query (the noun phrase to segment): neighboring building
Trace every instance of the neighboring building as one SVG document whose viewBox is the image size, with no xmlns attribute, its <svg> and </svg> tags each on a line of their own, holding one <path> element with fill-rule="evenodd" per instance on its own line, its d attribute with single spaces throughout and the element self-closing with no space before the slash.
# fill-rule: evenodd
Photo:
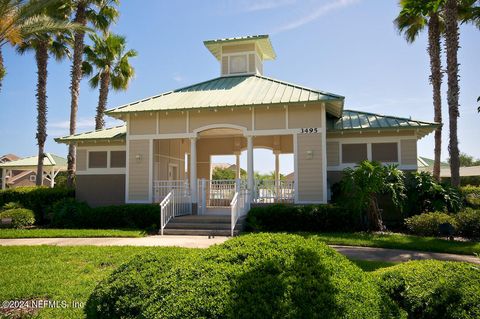
<svg viewBox="0 0 480 319">
<path fill-rule="evenodd" d="M 238 190 L 244 189 L 257 194 L 256 199 L 269 193 L 270 198 L 259 202 L 275 202 L 277 194 L 282 194 L 281 202 L 289 201 L 296 203 L 327 203 L 328 187 L 340 179 L 342 170 L 366 159 L 397 164 L 404 170 L 417 170 L 417 141 L 434 130 L 439 124 L 405 118 L 344 109 L 344 97 L 263 76 L 263 63 L 276 57 L 267 35 L 205 41 L 205 45 L 220 64 L 220 77 L 124 105 L 107 111 L 107 115 L 124 121 L 125 125 L 55 139 L 61 143 L 77 145 L 77 197 L 94 205 L 129 203 L 149 203 L 162 201 L 172 188 L 187 188 L 195 211 L 204 212 L 210 196 L 219 192 L 203 189 L 211 184 L 197 181 L 211 177 L 211 156 L 237 154 L 247 149 L 247 181 L 231 189 Z M 279 154 L 294 154 L 293 182 L 285 183 L 276 182 L 272 192 L 256 192 L 257 184 L 254 179 L 253 148 L 269 148 L 276 156 L 276 169 L 278 173 Z M 285 184 L 293 188 L 286 191 L 281 189 Z M 227 194 L 233 197 L 234 191 Z"/>
<path fill-rule="evenodd" d="M 433 173 L 434 160 L 428 158 L 422 157 L 418 157 L 418 171 L 425 171 L 431 173 Z M 480 176 L 480 166 L 470 166 L 468 167 L 460 167 L 459 173 L 460 177 L 469 177 Z M 449 164 L 445 162 L 440 162 L 440 178 L 451 178 L 451 172 Z"/>
<path fill-rule="evenodd" d="M 36 168 L 38 160 L 37 156 L 21 158 L 12 154 L 8 154 L 0 157 L 0 174 L 1 178 L 0 189 L 12 188 L 24 186 L 36 186 Z M 46 152 L 46 156 L 44 159 L 44 168 L 45 172 L 42 186 L 43 185 L 54 187 L 54 180 L 58 173 L 58 172 L 66 170 L 66 159 L 60 157 Z M 2 176 L 6 176 L 5 180 Z"/>
</svg>

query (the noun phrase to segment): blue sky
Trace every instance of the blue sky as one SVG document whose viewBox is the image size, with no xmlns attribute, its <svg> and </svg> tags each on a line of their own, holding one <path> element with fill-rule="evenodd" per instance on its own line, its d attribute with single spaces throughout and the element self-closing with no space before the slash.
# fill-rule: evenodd
<svg viewBox="0 0 480 319">
<path fill-rule="evenodd" d="M 137 75 L 126 92 L 110 93 L 108 106 L 113 107 L 173 89 L 219 76 L 219 64 L 203 45 L 202 40 L 257 34 L 269 34 L 278 58 L 274 61 L 264 63 L 264 73 L 268 76 L 346 96 L 345 108 L 431 121 L 433 117 L 430 86 L 428 82 L 429 64 L 425 32 L 415 44 L 408 44 L 396 31 L 392 22 L 399 10 L 397 0 L 255 0 L 165 1 L 146 0 L 142 1 L 122 1 L 120 19 L 112 31 L 126 36 L 130 47 L 136 49 L 140 55 L 132 61 Z M 13 153 L 23 156 L 36 154 L 35 128 L 36 114 L 35 102 L 36 68 L 32 54 L 18 56 L 11 48 L 5 47 L 4 57 L 8 73 L 0 93 L 0 154 Z M 471 26 L 461 26 L 459 59 L 461 80 L 459 132 L 460 150 L 479 158 L 480 117 L 476 111 L 476 99 L 480 94 L 478 75 L 480 68 L 480 32 Z M 48 82 L 48 134 L 47 151 L 65 156 L 67 151 L 66 146 L 56 144 L 52 138 L 68 134 L 70 61 L 58 63 L 51 59 Z M 78 119 L 78 131 L 92 130 L 94 126 L 93 119 L 99 91 L 90 89 L 85 79 L 82 83 Z M 255 163 L 255 170 L 272 171 L 273 157 L 268 151 L 258 151 Z M 419 155 L 433 157 L 433 133 L 419 141 Z M 292 168 L 291 156 L 282 159 L 282 172 L 289 172 Z M 448 136 L 445 128 L 442 159 L 448 157 L 447 148 Z M 446 101 L 444 93 L 444 123 L 448 129 Z M 108 118 L 107 125 L 117 123 Z"/>
</svg>

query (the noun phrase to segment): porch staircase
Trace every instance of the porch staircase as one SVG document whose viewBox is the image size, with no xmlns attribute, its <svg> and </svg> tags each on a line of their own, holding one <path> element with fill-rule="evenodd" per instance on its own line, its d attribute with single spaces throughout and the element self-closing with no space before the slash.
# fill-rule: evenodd
<svg viewBox="0 0 480 319">
<path fill-rule="evenodd" d="M 203 236 L 231 236 L 231 216 L 211 215 L 187 215 L 185 216 L 181 216 L 171 219 L 165 227 L 164 231 L 164 235 L 189 235 L 196 236 L 194 235 Z M 237 223 L 234 231 L 234 235 L 238 235 L 244 225 L 245 218 L 241 218 Z"/>
</svg>

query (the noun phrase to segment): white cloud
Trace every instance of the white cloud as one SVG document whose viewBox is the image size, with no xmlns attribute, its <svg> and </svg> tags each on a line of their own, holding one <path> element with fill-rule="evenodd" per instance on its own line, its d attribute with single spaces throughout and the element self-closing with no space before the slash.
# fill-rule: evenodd
<svg viewBox="0 0 480 319">
<path fill-rule="evenodd" d="M 321 5 L 308 14 L 298 19 L 284 25 L 276 29 L 273 33 L 277 33 L 298 28 L 313 21 L 326 14 L 332 11 L 344 8 L 354 4 L 361 0 L 334 0 L 330 2 Z"/>
<path fill-rule="evenodd" d="M 291 5 L 297 2 L 296 0 L 245 0 L 240 2 L 240 5 L 242 9 L 242 11 L 246 12 L 250 12 L 274 9 L 280 7 Z"/>
<path fill-rule="evenodd" d="M 77 129 L 80 128 L 92 128 L 95 126 L 95 122 L 94 118 L 79 118 L 81 119 L 77 119 L 77 126 L 76 124 Z M 52 128 L 61 129 L 69 129 L 70 125 L 70 121 L 68 120 L 64 120 L 66 121 L 60 121 L 54 122 L 48 125 L 48 127 Z"/>
<path fill-rule="evenodd" d="M 184 77 L 178 73 L 175 73 L 173 76 L 173 80 L 176 82 L 182 82 L 184 81 Z"/>
</svg>

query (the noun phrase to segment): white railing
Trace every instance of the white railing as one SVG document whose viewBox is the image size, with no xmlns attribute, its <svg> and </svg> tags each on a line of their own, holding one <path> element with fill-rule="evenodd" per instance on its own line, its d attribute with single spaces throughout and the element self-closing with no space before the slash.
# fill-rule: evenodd
<svg viewBox="0 0 480 319">
<path fill-rule="evenodd" d="M 245 215 L 248 211 L 250 207 L 248 197 L 248 191 L 244 190 L 240 190 L 234 194 L 232 201 L 230 202 L 231 218 L 231 235 L 233 238 L 234 234 L 234 230 L 236 225 L 239 218 Z"/>
<path fill-rule="evenodd" d="M 170 220 L 175 217 L 184 215 L 191 214 L 192 210 L 192 205 L 191 196 L 188 191 L 188 189 L 172 189 L 164 198 L 160 204 L 160 234 L 163 235 L 164 229 Z"/>
<path fill-rule="evenodd" d="M 294 181 L 280 181 L 276 182 L 275 180 L 255 180 L 255 187 L 253 195 L 252 201 L 256 203 L 289 203 L 294 201 Z"/>
<path fill-rule="evenodd" d="M 199 190 L 200 198 L 202 198 L 202 202 L 205 202 L 205 206 L 220 206 L 227 207 L 233 198 L 234 194 L 239 190 L 237 180 L 199 180 Z"/>
<path fill-rule="evenodd" d="M 171 191 L 175 189 L 184 192 L 189 192 L 189 185 L 187 180 L 154 180 L 153 185 L 154 203 L 160 203 Z"/>
</svg>

